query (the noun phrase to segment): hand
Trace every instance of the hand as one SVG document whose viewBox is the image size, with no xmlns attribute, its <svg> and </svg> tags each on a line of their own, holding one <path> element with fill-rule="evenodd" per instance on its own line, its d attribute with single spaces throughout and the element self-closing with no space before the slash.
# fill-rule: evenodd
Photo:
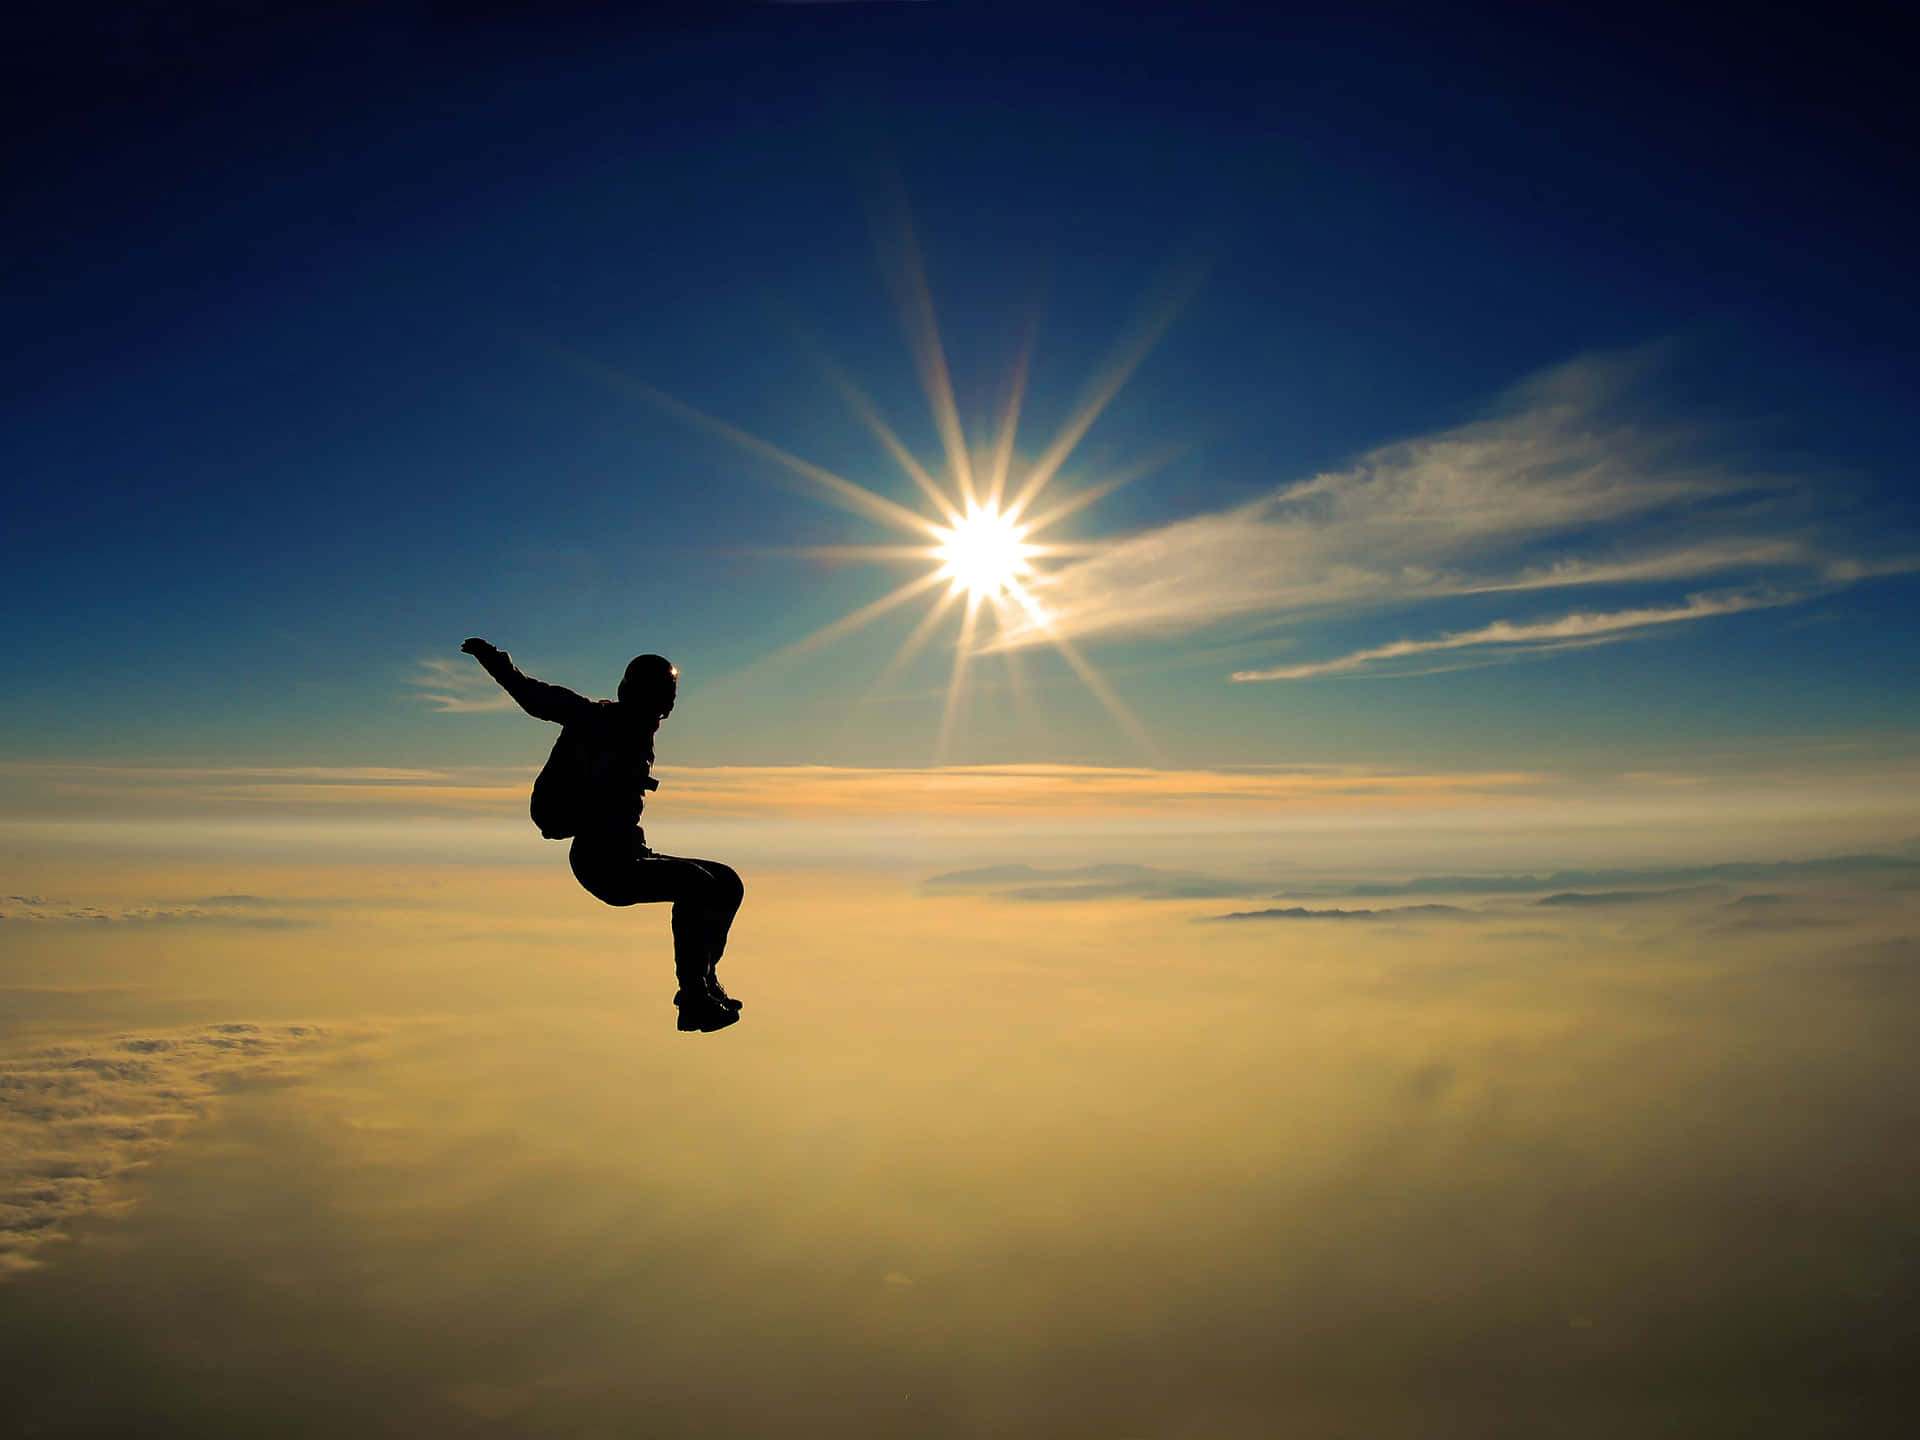
<svg viewBox="0 0 1920 1440">
<path fill-rule="evenodd" d="M 496 648 L 482 638 L 474 637 L 466 640 L 461 647 L 462 652 L 478 657 L 488 652 L 493 652 Z"/>
</svg>

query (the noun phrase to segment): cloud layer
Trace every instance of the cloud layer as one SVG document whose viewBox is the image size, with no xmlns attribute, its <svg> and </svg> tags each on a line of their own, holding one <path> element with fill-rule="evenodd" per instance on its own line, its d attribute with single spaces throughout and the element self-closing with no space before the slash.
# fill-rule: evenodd
<svg viewBox="0 0 1920 1440">
<path fill-rule="evenodd" d="M 35 1251 L 62 1236 L 62 1226 L 84 1215 L 111 1211 L 119 1202 L 116 1183 L 201 1118 L 219 1093 L 284 1078 L 293 1056 L 322 1042 L 327 1032 L 310 1025 L 265 1026 L 236 1022 L 180 1031 L 127 1034 L 36 1048 L 21 1054 L 0 1057 L 0 1278 L 36 1266 Z"/>
<path fill-rule="evenodd" d="M 0 922 L 25 923 L 72 923 L 106 925 L 211 925 L 263 930 L 301 929 L 319 923 L 318 917 L 307 912 L 316 902 L 288 902 L 247 895 L 219 895 L 181 902 L 121 903 L 98 904 L 35 895 L 13 894 L 0 898 Z"/>
<path fill-rule="evenodd" d="M 1422 904 L 1382 909 L 1315 909 L 1299 906 L 1269 908 L 1257 911 L 1233 912 L 1212 918 L 1223 921 L 1322 920 L 1376 920 L 1385 921 L 1436 918 L 1470 913 L 1458 907 L 1442 904 Z"/>
<path fill-rule="evenodd" d="M 1126 863 L 1048 869 L 1015 862 L 937 874 L 921 883 L 923 896 L 984 895 L 1011 902 L 1095 903 L 1122 900 L 1173 902 L 1255 897 L 1285 902 L 1264 908 L 1194 916 L 1207 921 L 1379 921 L 1409 923 L 1433 920 L 1512 921 L 1529 911 L 1588 912 L 1640 909 L 1687 913 L 1689 923 L 1716 933 L 1764 933 L 1778 930 L 1827 928 L 1840 913 L 1899 906 L 1920 862 L 1891 854 L 1852 854 L 1783 862 L 1745 862 L 1535 874 L 1424 875 L 1402 880 L 1288 876 L 1282 873 L 1226 875 Z M 1730 896 L 1731 890 L 1757 882 L 1794 887 Z M 1350 903 L 1388 897 L 1416 902 L 1383 906 Z"/>
<path fill-rule="evenodd" d="M 1541 774 L 1517 770 L 1406 774 L 1355 766 L 1313 765 L 1181 770 L 1080 765 L 1015 764 L 885 769 L 835 766 L 660 767 L 662 790 L 648 808 L 697 817 L 856 817 L 1135 812 L 1257 805 L 1378 808 L 1394 803 L 1422 809 L 1474 797 L 1507 795 L 1542 782 Z M 452 767 L 442 770 L 371 771 L 360 767 L 231 768 L 215 769 L 0 762 L 0 812 L 78 815 L 91 811 L 125 815 L 160 812 L 340 816 L 352 810 L 389 815 L 485 815 L 524 818 L 535 767 Z"/>
<path fill-rule="evenodd" d="M 938 899 L 819 868 L 759 882 L 727 962 L 750 1006 L 742 1027 L 708 1038 L 673 1031 L 664 916 L 609 911 L 603 939 L 554 963 L 504 927 L 551 931 L 565 881 L 502 897 L 499 872 L 429 871 L 449 915 L 497 903 L 457 932 L 342 914 L 336 935 L 232 946 L 226 979 L 197 947 L 130 930 L 103 947 L 71 926 L 35 941 L 118 957 L 92 978 L 190 987 L 234 1016 L 267 1014 L 235 992 L 279 986 L 278 1015 L 380 1016 L 381 1040 L 338 1064 L 346 1030 L 294 1040 L 266 1027 L 135 1028 L 88 1042 L 24 1042 L 6 1054 L 10 1126 L 13 1261 L 50 1267 L 4 1293 L 9 1410 L 22 1430 L 280 1434 L 294 1415 L 314 1434 L 625 1434 L 642 1414 L 657 1433 L 755 1437 L 796 1430 L 857 1436 L 1273 1434 L 1276 1416 L 1309 1434 L 1452 1437 L 1537 1433 L 1630 1434 L 1673 1395 L 1717 1432 L 1818 1433 L 1877 1377 L 1894 1396 L 1915 1345 L 1913 1096 L 1920 1062 L 1920 909 L 1887 862 L 1746 867 L 1754 886 L 1609 908 L 1533 908 L 1549 893 L 1663 888 L 1657 881 L 1548 888 L 1545 864 L 1483 877 L 1513 894 L 1458 899 L 1483 919 L 1424 910 L 1451 897 L 997 904 L 977 888 L 1118 883 L 1184 886 L 1217 862 L 1169 846 L 1163 868 L 1085 869 L 1036 846 L 1034 864 L 959 871 Z M 36 1237 L 137 1198 L 108 1243 L 34 1247 Z M 196 1138 L 132 1185 L 113 1180 L 212 1106 Z M 1364 857 L 1342 880 L 1351 887 L 1445 880 Z M 492 1000 L 473 1012 L 444 993 L 451 977 L 477 977 Z M 337 975 L 341 1008 L 311 1000 L 321 970 Z M 1265 906 L 1286 912 L 1228 925 L 1198 918 Z M 753 1384 L 715 1386 L 714 1353 Z M 9 887 L 43 895 L 88 893 L 48 881 Z M 263 878 L 234 876 L 235 892 L 271 894 Z M 1752 915 L 1771 933 L 1715 931 Z"/>
<path fill-rule="evenodd" d="M 1022 863 L 942 873 L 922 882 L 927 893 L 989 892 L 1000 898 L 1025 901 L 1079 901 L 1124 898 L 1159 900 L 1215 899 L 1265 893 L 1270 887 L 1267 883 L 1131 864 L 1104 864 L 1058 869 L 1040 869 Z"/>
</svg>

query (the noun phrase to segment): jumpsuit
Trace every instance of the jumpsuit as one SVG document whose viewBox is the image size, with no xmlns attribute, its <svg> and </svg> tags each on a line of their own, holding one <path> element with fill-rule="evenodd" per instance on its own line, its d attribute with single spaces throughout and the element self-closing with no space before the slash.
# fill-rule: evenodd
<svg viewBox="0 0 1920 1440">
<path fill-rule="evenodd" d="M 698 985 L 722 957 L 732 923 L 743 899 L 743 885 L 735 870 L 721 862 L 664 855 L 648 848 L 639 821 L 646 791 L 658 787 L 650 774 L 660 717 L 641 715 L 614 701 L 588 699 L 568 689 L 526 676 L 503 650 L 477 656 L 488 672 L 530 716 L 562 725 L 582 758 L 584 777 L 580 822 L 569 854 L 572 871 L 584 890 L 611 906 L 670 902 L 676 973 L 682 984 Z"/>
</svg>

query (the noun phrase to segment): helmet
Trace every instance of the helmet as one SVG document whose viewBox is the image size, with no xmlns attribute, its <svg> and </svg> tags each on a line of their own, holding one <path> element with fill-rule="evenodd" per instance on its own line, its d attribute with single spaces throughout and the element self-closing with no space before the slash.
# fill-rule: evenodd
<svg viewBox="0 0 1920 1440">
<path fill-rule="evenodd" d="M 656 654 L 644 654 L 634 658 L 628 665 L 618 688 L 617 697 L 620 703 L 663 718 L 672 712 L 677 694 L 677 668 L 664 657 Z"/>
</svg>

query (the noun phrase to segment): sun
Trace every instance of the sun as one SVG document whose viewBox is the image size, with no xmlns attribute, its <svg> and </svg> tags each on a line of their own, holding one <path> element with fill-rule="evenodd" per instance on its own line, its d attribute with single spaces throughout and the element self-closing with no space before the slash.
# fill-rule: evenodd
<svg viewBox="0 0 1920 1440">
<path fill-rule="evenodd" d="M 953 525 L 933 527 L 936 541 L 932 556 L 941 562 L 937 575 L 952 581 L 951 594 L 966 593 L 976 601 L 1005 594 L 1016 583 L 1033 572 L 1032 556 L 1041 548 L 1025 542 L 1032 527 L 1019 525 L 1013 516 L 992 503 L 968 506 L 967 513 Z"/>
<path fill-rule="evenodd" d="M 1030 328 L 1014 364 L 1006 401 L 981 451 L 971 449 L 955 398 L 923 268 L 909 227 L 894 250 L 902 318 L 945 460 L 928 465 L 913 453 L 858 385 L 824 354 L 818 358 L 856 417 L 892 457 L 932 510 L 927 514 L 792 453 L 625 373 L 569 353 L 579 367 L 800 478 L 821 499 L 903 534 L 912 543 L 815 546 L 797 552 L 824 559 L 926 565 L 921 574 L 754 664 L 792 657 L 847 638 L 881 617 L 943 586 L 867 690 L 871 700 L 923 650 L 945 618 L 959 609 L 952 665 L 934 757 L 944 764 L 963 715 L 973 663 L 989 655 L 1002 656 L 1012 688 L 1025 695 L 1020 652 L 1037 645 L 1049 645 L 1149 758 L 1155 751 L 1144 725 L 1056 625 L 1046 597 L 1054 573 L 1040 564 L 1100 554 L 1104 545 L 1044 539 L 1042 533 L 1127 483 L 1156 470 L 1180 451 L 1176 445 L 1083 485 L 1043 510 L 1035 504 L 1159 338 L 1199 279 L 1198 270 L 1182 271 L 1094 375 L 1053 439 L 1029 461 L 1015 461 L 1015 445 L 1034 334 Z"/>
</svg>

